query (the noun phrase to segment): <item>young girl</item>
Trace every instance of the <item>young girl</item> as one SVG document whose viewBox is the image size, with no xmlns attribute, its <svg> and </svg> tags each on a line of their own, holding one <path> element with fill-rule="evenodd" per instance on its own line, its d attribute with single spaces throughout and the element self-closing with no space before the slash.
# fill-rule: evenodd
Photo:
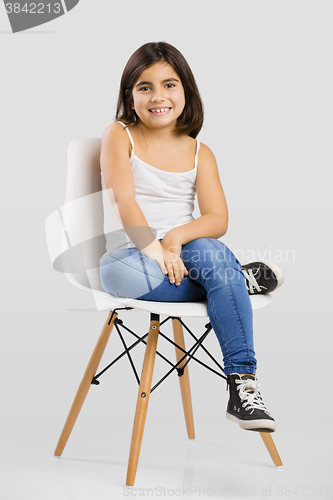
<svg viewBox="0 0 333 500">
<path fill-rule="evenodd" d="M 231 251 L 218 239 L 226 233 L 228 224 L 228 210 L 214 155 L 208 147 L 196 140 L 203 123 L 203 107 L 193 74 L 182 54 L 173 46 L 164 42 L 143 44 L 129 59 L 122 75 L 115 123 L 107 127 L 102 137 L 101 158 L 102 182 L 104 200 L 106 245 L 107 251 L 101 260 L 100 279 L 104 290 L 116 296 L 153 301 L 194 301 L 207 300 L 209 319 L 220 344 L 230 393 L 226 416 L 244 429 L 266 432 L 276 431 L 276 423 L 263 403 L 255 374 L 257 364 L 253 344 L 252 308 L 248 292 L 270 291 L 280 285 L 283 280 L 276 269 L 261 263 L 249 266 L 243 272 L 240 264 Z M 195 220 L 192 215 L 196 192 L 201 216 Z M 116 218 L 112 219 L 115 213 L 124 231 L 114 232 Z M 255 281 L 253 267 L 260 273 L 260 280 Z M 114 243 L 116 234 L 126 238 Z"/>
</svg>

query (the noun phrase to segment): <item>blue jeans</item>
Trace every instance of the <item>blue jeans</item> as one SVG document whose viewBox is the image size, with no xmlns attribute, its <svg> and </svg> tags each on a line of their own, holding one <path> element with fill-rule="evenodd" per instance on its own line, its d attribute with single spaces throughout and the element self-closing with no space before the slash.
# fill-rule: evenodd
<svg viewBox="0 0 333 500">
<path fill-rule="evenodd" d="M 100 279 L 104 290 L 116 296 L 152 301 L 179 302 L 187 302 L 207 300 L 209 319 L 221 347 L 223 356 L 224 370 L 226 375 L 234 372 L 255 374 L 257 365 L 253 343 L 253 315 L 251 303 L 240 264 L 232 252 L 219 240 L 212 238 L 200 238 L 183 245 L 180 256 L 188 272 L 183 278 L 179 286 L 169 283 L 168 274 L 164 275 L 157 262 L 147 257 L 135 247 L 115 250 L 105 257 L 100 267 Z"/>
</svg>

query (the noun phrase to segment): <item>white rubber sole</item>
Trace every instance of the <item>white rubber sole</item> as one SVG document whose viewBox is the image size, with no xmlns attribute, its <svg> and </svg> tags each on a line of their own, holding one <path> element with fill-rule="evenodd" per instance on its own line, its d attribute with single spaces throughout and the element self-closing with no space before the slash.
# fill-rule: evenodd
<svg viewBox="0 0 333 500">
<path fill-rule="evenodd" d="M 280 268 L 274 263 L 269 261 L 264 260 L 260 262 L 262 262 L 270 268 L 274 273 L 276 277 L 278 282 L 276 287 L 275 290 L 280 287 L 283 283 L 284 281 L 284 277 Z"/>
<path fill-rule="evenodd" d="M 273 432 L 277 429 L 277 425 L 275 421 L 269 420 L 264 420 L 264 419 L 248 421 L 241 420 L 236 417 L 233 415 L 226 412 L 226 415 L 227 419 L 236 423 L 243 429 L 248 430 L 255 430 L 263 432 L 265 432 L 264 429 L 269 429 L 269 432 Z"/>
</svg>

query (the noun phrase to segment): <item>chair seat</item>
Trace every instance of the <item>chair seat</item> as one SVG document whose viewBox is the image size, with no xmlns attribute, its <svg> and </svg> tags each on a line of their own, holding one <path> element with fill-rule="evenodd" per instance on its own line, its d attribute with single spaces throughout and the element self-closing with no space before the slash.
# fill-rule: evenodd
<svg viewBox="0 0 333 500">
<path fill-rule="evenodd" d="M 130 307 L 162 315 L 180 317 L 208 317 L 207 301 L 195 302 L 165 302 L 149 301 L 118 297 L 104 291 L 89 288 L 76 281 L 74 277 L 66 274 L 66 278 L 76 287 L 93 294 L 98 310 L 108 310 L 121 306 Z M 270 294 L 262 295 L 251 295 L 250 298 L 253 309 L 258 309 L 264 307 L 270 303 L 272 299 Z"/>
</svg>

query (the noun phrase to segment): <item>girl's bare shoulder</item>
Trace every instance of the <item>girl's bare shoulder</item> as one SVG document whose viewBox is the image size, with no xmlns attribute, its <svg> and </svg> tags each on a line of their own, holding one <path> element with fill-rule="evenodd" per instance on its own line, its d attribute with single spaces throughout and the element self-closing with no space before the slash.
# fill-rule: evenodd
<svg viewBox="0 0 333 500">
<path fill-rule="evenodd" d="M 199 157 L 203 159 L 215 159 L 214 155 L 211 149 L 205 144 L 201 142 L 200 143 Z"/>
<path fill-rule="evenodd" d="M 199 150 L 198 157 L 199 163 L 201 160 L 201 163 L 208 161 L 214 161 L 215 157 L 211 149 L 205 144 L 200 141 L 189 136 L 187 136 L 187 146 L 191 151 L 196 150 L 197 144 L 198 142 L 200 147 Z"/>
<path fill-rule="evenodd" d="M 107 138 L 111 137 L 115 135 L 118 137 L 125 135 L 127 135 L 125 129 L 125 127 L 119 122 L 113 122 L 106 127 L 103 133 L 102 138 L 106 137 Z"/>
<path fill-rule="evenodd" d="M 114 122 L 107 126 L 103 133 L 102 138 L 101 145 L 102 143 L 102 148 L 113 148 L 120 149 L 126 148 L 129 152 L 131 146 L 129 138 L 124 126 L 118 122 Z"/>
</svg>

